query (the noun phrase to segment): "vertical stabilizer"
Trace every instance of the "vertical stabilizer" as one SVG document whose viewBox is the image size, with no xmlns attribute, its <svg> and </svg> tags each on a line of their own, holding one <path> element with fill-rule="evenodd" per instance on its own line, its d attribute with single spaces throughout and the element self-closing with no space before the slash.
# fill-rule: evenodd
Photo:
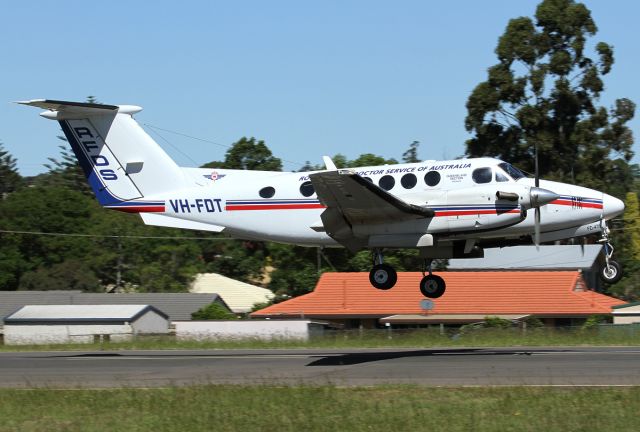
<svg viewBox="0 0 640 432">
<path fill-rule="evenodd" d="M 187 186 L 187 182 L 181 169 L 141 127 L 131 116 L 140 111 L 141 107 L 108 105 L 44 100 L 35 100 L 19 103 L 47 109 L 42 116 L 59 122 L 97 198 L 101 205 L 134 211 L 164 211 L 164 201 L 141 203 L 145 199 Z M 132 207 L 130 201 L 136 200 L 136 205 Z M 139 210 L 140 205 L 148 210 Z"/>
</svg>

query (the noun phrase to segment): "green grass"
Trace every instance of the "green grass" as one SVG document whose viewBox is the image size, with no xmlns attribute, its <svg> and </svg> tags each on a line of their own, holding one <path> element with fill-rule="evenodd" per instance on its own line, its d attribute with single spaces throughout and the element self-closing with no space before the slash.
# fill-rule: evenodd
<svg viewBox="0 0 640 432">
<path fill-rule="evenodd" d="M 385 330 L 348 331 L 328 332 L 324 335 L 313 337 L 308 341 L 302 341 L 278 339 L 269 341 L 259 340 L 184 341 L 179 341 L 170 336 L 162 337 L 141 337 L 129 342 L 94 344 L 41 345 L 33 346 L 14 346 L 0 345 L 0 351 L 57 350 L 102 350 L 165 349 L 262 349 L 291 348 L 391 348 L 472 347 L 551 346 L 604 346 L 609 345 L 640 346 L 640 326 L 608 326 L 586 330 L 578 328 L 564 329 L 541 328 L 523 332 L 518 329 L 496 329 L 488 328 L 472 330 L 461 334 L 452 330 L 449 334 L 441 335 L 438 329 L 394 330 L 390 333 Z"/>
<path fill-rule="evenodd" d="M 375 430 L 398 431 L 572 431 L 637 431 L 639 426 L 640 388 L 585 388 L 571 389 L 518 387 L 498 388 L 431 388 L 415 386 L 386 386 L 367 388 L 341 388 L 330 386 L 275 387 L 269 386 L 201 386 L 158 389 L 70 390 L 35 389 L 29 390 L 0 390 L 0 431 L 155 431 L 370 431 Z"/>
</svg>

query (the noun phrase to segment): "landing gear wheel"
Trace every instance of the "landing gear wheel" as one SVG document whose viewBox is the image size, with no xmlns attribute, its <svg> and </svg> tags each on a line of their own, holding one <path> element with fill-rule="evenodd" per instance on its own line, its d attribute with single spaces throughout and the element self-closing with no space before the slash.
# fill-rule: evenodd
<svg viewBox="0 0 640 432">
<path fill-rule="evenodd" d="M 397 274 L 393 267 L 389 265 L 385 264 L 378 264 L 374 265 L 369 275 L 369 279 L 372 286 L 378 289 L 387 290 L 391 288 L 396 284 L 397 280 Z"/>
<path fill-rule="evenodd" d="M 622 275 L 622 269 L 619 263 L 613 260 L 609 260 L 608 264 L 603 267 L 600 272 L 600 276 L 603 281 L 609 284 L 613 284 L 617 282 L 621 279 Z"/>
<path fill-rule="evenodd" d="M 438 298 L 442 296 L 445 292 L 446 286 L 444 279 L 436 275 L 430 274 L 423 277 L 420 283 L 420 290 L 422 294 L 426 297 L 431 298 Z"/>
</svg>

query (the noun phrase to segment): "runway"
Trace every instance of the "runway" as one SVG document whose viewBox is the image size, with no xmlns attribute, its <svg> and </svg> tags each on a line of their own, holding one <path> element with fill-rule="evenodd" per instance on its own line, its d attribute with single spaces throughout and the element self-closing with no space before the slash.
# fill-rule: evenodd
<svg viewBox="0 0 640 432">
<path fill-rule="evenodd" d="M 316 384 L 329 384 L 345 386 L 410 383 L 433 386 L 503 386 L 508 385 L 595 386 L 612 385 L 617 386 L 640 385 L 640 347 L 594 347 L 590 348 L 555 347 L 551 348 L 463 348 L 441 349 L 368 349 L 334 350 L 307 349 L 293 350 L 220 350 L 37 352 L 0 353 L 0 387 L 9 388 L 47 387 L 52 388 L 150 387 L 201 384 L 276 384 L 281 385 Z"/>
</svg>

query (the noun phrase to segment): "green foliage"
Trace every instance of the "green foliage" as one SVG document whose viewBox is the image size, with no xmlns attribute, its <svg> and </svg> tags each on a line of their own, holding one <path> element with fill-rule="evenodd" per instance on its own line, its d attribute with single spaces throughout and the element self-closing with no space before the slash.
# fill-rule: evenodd
<svg viewBox="0 0 640 432">
<path fill-rule="evenodd" d="M 606 315 L 590 315 L 586 320 L 580 329 L 584 330 L 588 330 L 592 329 L 597 328 L 599 324 L 607 322 L 607 318 L 608 319 Z"/>
<path fill-rule="evenodd" d="M 261 280 L 263 275 L 268 253 L 265 242 L 243 241 L 228 241 L 230 242 L 204 244 L 202 245 L 207 271 L 222 274 L 228 277 L 250 283 L 255 283 L 256 280 Z"/>
<path fill-rule="evenodd" d="M 5 198 L 9 194 L 18 189 L 22 182 L 22 179 L 17 170 L 16 165 L 17 161 L 8 151 L 4 149 L 3 143 L 0 140 L 0 200 Z"/>
<path fill-rule="evenodd" d="M 279 158 L 274 157 L 272 153 L 262 140 L 257 141 L 254 137 L 250 138 L 242 137 L 240 140 L 233 144 L 226 153 L 224 162 L 213 161 L 202 166 L 204 168 L 218 168 L 248 170 L 282 171 L 282 164 Z"/>
<path fill-rule="evenodd" d="M 403 153 L 402 158 L 403 163 L 417 163 L 421 161 L 418 157 L 418 153 L 419 141 L 413 141 L 410 145 L 408 149 Z"/>
<path fill-rule="evenodd" d="M 229 432 L 281 431 L 287 432 L 304 430 L 308 432 L 339 431 L 361 432 L 391 430 L 414 431 L 429 430 L 454 432 L 465 431 L 484 432 L 507 431 L 633 431 L 638 429 L 637 407 L 640 403 L 640 389 L 636 386 L 622 387 L 576 387 L 572 388 L 491 386 L 475 386 L 463 388 L 416 385 L 383 385 L 354 387 L 338 383 L 328 384 L 331 376 L 314 385 L 274 385 L 266 371 L 264 378 L 253 384 L 203 385 L 175 385 L 158 388 L 137 388 L 133 386 L 111 389 L 54 388 L 0 389 L 0 415 L 3 419 L 2 430 L 28 432 L 38 431 L 97 432 L 120 430 L 165 432 L 180 430 L 194 432 L 204 431 Z M 297 384 L 303 379 L 290 379 Z"/>
<path fill-rule="evenodd" d="M 102 292 L 99 280 L 87 262 L 80 261 L 79 259 L 69 259 L 60 263 L 49 266 L 42 266 L 37 268 L 33 271 L 25 273 L 20 281 L 19 290 L 79 290 L 87 292 Z"/>
<path fill-rule="evenodd" d="M 537 329 L 543 327 L 544 327 L 544 323 L 538 318 L 533 316 L 531 316 L 522 321 L 526 324 L 526 329 Z"/>
<path fill-rule="evenodd" d="M 614 243 L 616 247 L 615 259 L 622 265 L 623 271 L 623 278 L 617 283 L 608 287 L 608 291 L 617 297 L 630 301 L 640 300 L 640 208 L 637 193 L 633 192 L 629 192 L 626 196 L 625 205 L 625 211 L 622 217 L 623 224 L 621 229 L 614 231 Z"/>
<path fill-rule="evenodd" d="M 197 320 L 235 320 L 237 319 L 236 315 L 235 315 L 222 305 L 219 303 L 215 302 L 210 304 L 191 314 L 192 319 Z"/>
<path fill-rule="evenodd" d="M 347 167 L 355 168 L 359 167 L 370 166 L 389 165 L 398 163 L 395 159 L 391 158 L 389 159 L 369 153 L 361 155 L 357 158 L 353 160 L 346 163 Z"/>
<path fill-rule="evenodd" d="M 509 320 L 497 317 L 498 316 L 488 316 L 484 318 L 484 326 L 488 328 L 509 328 L 513 327 L 513 322 Z"/>
<path fill-rule="evenodd" d="M 589 11 L 583 4 L 568 0 L 543 0 L 536 9 L 535 21 L 527 17 L 519 17 L 510 21 L 495 50 L 499 62 L 488 70 L 487 80 L 477 85 L 467 101 L 468 114 L 465 120 L 465 128 L 475 136 L 467 142 L 467 155 L 472 156 L 497 156 L 515 164 L 530 172 L 534 170 L 534 144 L 539 147 L 540 175 L 560 181 L 574 182 L 622 197 L 633 183 L 632 169 L 629 163 L 633 155 L 633 137 L 626 123 L 634 117 L 635 103 L 625 98 L 617 100 L 610 110 L 597 106 L 596 102 L 604 88 L 602 77 L 610 72 L 613 62 L 613 47 L 603 42 L 596 43 L 594 57 L 586 56 L 586 40 L 598 31 Z"/>
</svg>

